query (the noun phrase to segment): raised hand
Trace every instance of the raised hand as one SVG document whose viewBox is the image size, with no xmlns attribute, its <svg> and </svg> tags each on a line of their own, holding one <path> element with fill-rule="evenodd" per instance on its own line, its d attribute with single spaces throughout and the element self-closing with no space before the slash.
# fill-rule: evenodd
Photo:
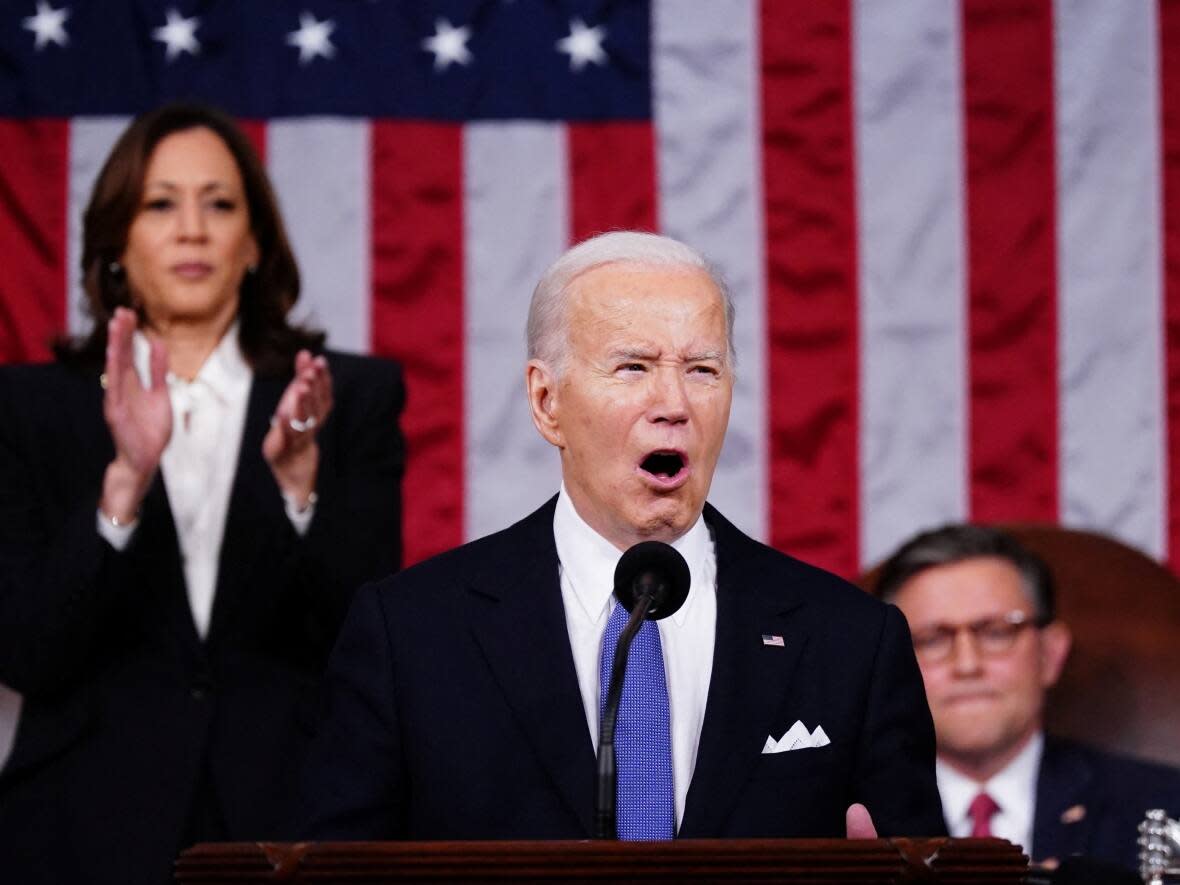
<svg viewBox="0 0 1180 885">
<path fill-rule="evenodd" d="M 263 441 L 262 452 L 281 491 L 301 508 L 306 507 L 315 488 L 318 459 L 317 430 L 323 425 L 331 411 L 333 403 L 331 374 L 324 356 L 313 356 L 304 349 L 296 356 L 294 377 L 281 396 L 271 423 L 271 427 Z"/>
<path fill-rule="evenodd" d="M 151 341 L 150 384 L 145 388 L 134 367 L 133 338 L 137 323 L 135 312 L 119 306 L 108 324 L 108 339 L 105 363 L 105 388 L 103 411 L 116 450 L 115 459 L 107 466 L 100 505 L 103 512 L 116 523 L 127 523 L 134 519 L 155 473 L 172 431 L 172 410 L 166 382 L 169 355 L 160 341 Z"/>
</svg>

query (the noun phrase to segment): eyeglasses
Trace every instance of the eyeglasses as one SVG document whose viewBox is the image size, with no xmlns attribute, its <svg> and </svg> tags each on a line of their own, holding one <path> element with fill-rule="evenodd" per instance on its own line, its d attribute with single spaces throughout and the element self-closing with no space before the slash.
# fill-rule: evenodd
<svg viewBox="0 0 1180 885">
<path fill-rule="evenodd" d="M 964 624 L 936 624 L 915 632 L 912 638 L 916 655 L 927 663 L 938 663 L 947 659 L 953 650 L 958 633 L 965 630 L 970 634 L 980 654 L 986 656 L 1001 656 L 1012 650 L 1020 633 L 1027 628 L 1044 626 L 1042 619 L 1018 610 L 1014 610 L 1003 615 L 984 618 Z"/>
</svg>

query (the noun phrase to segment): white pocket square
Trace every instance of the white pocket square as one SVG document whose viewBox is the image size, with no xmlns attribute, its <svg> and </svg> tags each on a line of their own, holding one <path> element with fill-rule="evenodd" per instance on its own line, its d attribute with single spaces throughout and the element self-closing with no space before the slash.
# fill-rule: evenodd
<svg viewBox="0 0 1180 885">
<path fill-rule="evenodd" d="M 797 720 L 780 739 L 776 740 L 772 735 L 768 737 L 762 750 L 762 754 L 769 754 L 785 752 L 802 749 L 823 747 L 831 743 L 822 726 L 817 726 L 813 731 L 809 732 L 802 722 Z"/>
</svg>

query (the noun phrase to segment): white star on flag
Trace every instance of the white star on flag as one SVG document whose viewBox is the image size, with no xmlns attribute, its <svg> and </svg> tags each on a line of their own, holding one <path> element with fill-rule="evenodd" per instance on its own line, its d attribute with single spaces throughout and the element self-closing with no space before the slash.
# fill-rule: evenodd
<svg viewBox="0 0 1180 885">
<path fill-rule="evenodd" d="M 166 24 L 153 30 L 152 35 L 153 39 L 166 45 L 165 61 L 171 62 L 184 51 L 196 56 L 200 51 L 200 46 L 194 35 L 200 21 L 199 17 L 183 18 L 176 9 L 172 8 L 166 11 Z"/>
<path fill-rule="evenodd" d="M 580 71 L 589 61 L 604 66 L 607 62 L 607 57 L 602 47 L 602 42 L 606 36 L 606 29 L 600 25 L 589 29 L 580 18 L 573 18 L 570 23 L 570 34 L 556 42 L 557 50 L 569 55 L 571 71 Z"/>
<path fill-rule="evenodd" d="M 313 14 L 305 11 L 300 14 L 300 28 L 287 35 L 287 45 L 299 47 L 299 61 L 301 65 L 309 63 L 317 57 L 329 59 L 335 55 L 336 48 L 329 38 L 335 27 L 335 22 L 329 18 L 318 22 Z"/>
<path fill-rule="evenodd" d="M 455 28 L 445 19 L 437 19 L 436 24 L 436 31 L 434 35 L 423 40 L 422 47 L 435 55 L 434 66 L 435 71 L 446 69 L 451 63 L 468 64 L 473 58 L 465 43 L 471 38 L 471 30 L 466 26 Z"/>
<path fill-rule="evenodd" d="M 35 50 L 40 51 L 46 46 L 51 43 L 64 47 L 69 43 L 68 36 L 63 25 L 70 14 L 69 8 L 55 9 L 48 3 L 40 0 L 36 3 L 36 14 L 23 19 L 23 27 L 35 34 Z"/>
</svg>

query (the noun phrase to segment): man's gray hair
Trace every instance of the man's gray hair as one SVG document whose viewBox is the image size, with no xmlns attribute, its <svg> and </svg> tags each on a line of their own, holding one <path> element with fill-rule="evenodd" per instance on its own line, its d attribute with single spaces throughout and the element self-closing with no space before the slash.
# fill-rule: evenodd
<svg viewBox="0 0 1180 885">
<path fill-rule="evenodd" d="M 875 589 L 876 595 L 887 602 L 893 601 L 909 580 L 927 569 L 979 558 L 998 558 L 1007 562 L 1020 573 L 1025 593 L 1033 604 L 1038 623 L 1045 625 L 1056 618 L 1055 589 L 1051 571 L 1044 560 L 1023 545 L 1012 535 L 998 528 L 973 524 L 949 524 L 942 527 L 919 534 L 902 545 L 881 567 Z"/>
<path fill-rule="evenodd" d="M 728 364 L 733 367 L 737 361 L 733 340 L 734 330 L 734 305 L 727 286 L 720 274 L 702 254 L 688 245 L 666 236 L 636 231 L 613 231 L 594 236 L 571 247 L 549 266 L 535 288 L 530 305 L 527 324 L 528 358 L 542 360 L 559 374 L 563 371 L 568 353 L 568 331 L 566 327 L 567 297 L 572 283 L 583 274 L 600 266 L 617 263 L 654 267 L 679 267 L 700 269 L 708 275 L 718 290 L 722 300 L 726 323 Z"/>
</svg>

